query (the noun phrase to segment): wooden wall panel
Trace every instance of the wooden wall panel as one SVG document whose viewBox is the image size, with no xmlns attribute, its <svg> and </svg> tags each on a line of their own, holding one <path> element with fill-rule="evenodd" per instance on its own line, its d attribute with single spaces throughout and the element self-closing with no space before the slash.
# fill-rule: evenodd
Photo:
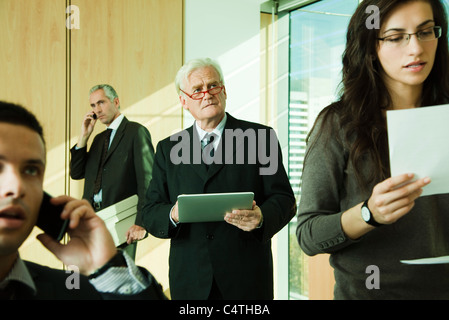
<svg viewBox="0 0 449 320">
<path fill-rule="evenodd" d="M 89 111 L 88 91 L 93 86 L 100 83 L 110 83 L 116 90 L 120 98 L 122 111 L 129 119 L 146 125 L 150 131 L 155 147 L 159 140 L 166 137 L 181 126 L 182 109 L 179 105 L 173 83 L 175 75 L 182 62 L 182 0 L 95 0 L 73 0 L 71 4 L 79 6 L 80 16 L 80 29 L 71 30 L 71 134 L 73 143 L 77 141 L 83 116 Z M 82 191 L 82 183 L 71 182 L 71 193 L 78 197 Z M 94 133 L 98 133 L 106 128 L 99 122 Z"/>
<path fill-rule="evenodd" d="M 329 263 L 329 254 L 322 254 L 309 258 L 309 300 L 332 300 L 334 296 L 333 293 L 335 282 L 333 270 Z"/>
<path fill-rule="evenodd" d="M 73 0 L 69 3 L 78 7 L 80 20 L 79 29 L 66 30 L 66 0 L 0 0 L 0 99 L 23 104 L 37 115 L 44 127 L 48 151 L 48 162 L 44 188 L 54 195 L 66 193 L 79 198 L 82 194 L 83 181 L 75 182 L 68 177 L 68 149 L 77 142 L 83 115 L 91 109 L 88 102 L 88 91 L 95 84 L 108 83 L 115 87 L 119 95 L 123 112 L 130 120 L 139 122 L 147 126 L 151 133 L 155 148 L 159 140 L 182 128 L 182 112 L 173 83 L 176 72 L 182 64 L 183 48 L 183 0 Z M 168 288 L 168 242 L 150 237 L 138 245 L 138 263 L 143 260 L 145 268 L 158 270 L 156 276 Z M 57 267 L 63 267 L 35 238 L 36 230 L 21 248 L 22 258 Z M 100 122 L 95 133 L 105 130 Z"/>
<path fill-rule="evenodd" d="M 66 34 L 65 21 L 65 1 L 57 0 L 0 0 L 0 41 L 1 45 L 0 56 L 0 99 L 22 104 L 36 114 L 43 126 L 47 147 L 47 166 L 44 184 L 44 189 L 53 194 L 62 194 L 64 190 L 64 175 L 65 165 L 64 161 L 65 149 L 65 118 L 66 114 L 65 103 L 65 38 Z M 29 238 L 21 248 L 21 255 L 26 258 L 40 261 L 45 264 L 59 267 L 63 266 L 35 239 L 35 235 L 40 230 L 35 230 Z"/>
<path fill-rule="evenodd" d="M 64 171 L 64 162 L 60 161 L 64 154 L 65 132 L 65 117 L 66 113 L 65 104 L 65 2 L 60 0 L 38 0 L 34 1 L 18 0 L 0 0 L 0 41 L 1 45 L 0 56 L 0 99 L 22 104 L 34 112 L 43 125 L 48 152 L 46 179 L 46 189 L 52 192 L 64 192 L 64 178 L 57 176 L 60 170 Z"/>
<path fill-rule="evenodd" d="M 72 29 L 70 37 L 71 48 L 70 52 L 71 80 L 70 89 L 71 101 L 71 144 L 76 143 L 80 131 L 81 121 L 90 108 L 88 100 L 90 88 L 96 84 L 107 83 L 115 88 L 119 96 L 122 112 L 131 120 L 146 125 L 151 133 L 155 149 L 158 141 L 181 129 L 182 121 L 182 108 L 179 103 L 174 86 L 175 74 L 182 64 L 183 0 L 72 0 L 71 4 L 78 6 L 80 14 L 80 29 Z M 152 271 L 164 288 L 168 289 L 168 246 L 166 241 L 149 237 L 138 244 L 137 262 Z M 69 182 L 71 195 L 78 197 L 82 197 L 83 181 L 73 181 Z M 98 122 L 93 135 L 105 130 L 105 126 Z"/>
</svg>

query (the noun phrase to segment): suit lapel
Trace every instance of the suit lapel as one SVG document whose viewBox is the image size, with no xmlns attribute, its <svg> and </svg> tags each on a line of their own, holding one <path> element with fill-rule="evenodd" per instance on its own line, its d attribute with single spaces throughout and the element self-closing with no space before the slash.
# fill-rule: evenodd
<svg viewBox="0 0 449 320">
<path fill-rule="evenodd" d="M 189 140 L 190 146 L 190 167 L 205 181 L 207 178 L 207 168 L 205 164 L 201 160 L 201 145 L 197 131 L 194 127 L 195 124 L 190 127 L 186 129 L 188 133 L 188 137 L 192 137 Z"/>
<path fill-rule="evenodd" d="M 224 136 L 225 131 L 224 130 L 220 140 L 220 141 L 214 156 L 214 162 L 210 165 L 208 170 L 207 171 L 207 176 L 208 180 L 210 178 L 223 168 L 223 167 L 226 162 L 226 155 L 224 147 L 225 145 L 225 134 Z"/>
<path fill-rule="evenodd" d="M 41 300 L 46 300 L 55 299 L 56 297 L 54 291 L 54 285 L 51 283 L 47 281 L 41 279 L 40 275 L 36 271 L 34 268 L 34 264 L 29 263 L 25 262 L 28 270 L 36 286 L 37 292 L 37 298 Z"/>
<path fill-rule="evenodd" d="M 129 122 L 125 116 L 117 130 L 115 135 L 109 148 L 105 162 L 107 162 L 110 157 L 113 153 L 119 144 L 121 139 L 123 138 L 125 132 L 126 126 L 128 123 Z"/>
</svg>

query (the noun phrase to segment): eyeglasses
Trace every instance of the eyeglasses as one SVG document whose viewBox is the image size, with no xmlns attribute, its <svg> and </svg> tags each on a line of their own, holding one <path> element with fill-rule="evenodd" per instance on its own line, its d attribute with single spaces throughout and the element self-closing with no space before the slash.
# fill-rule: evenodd
<svg viewBox="0 0 449 320">
<path fill-rule="evenodd" d="M 210 89 L 206 91 L 198 92 L 196 92 L 191 95 L 180 89 L 180 91 L 181 91 L 192 99 L 195 100 L 199 100 L 203 99 L 206 93 L 208 93 L 212 95 L 216 95 L 220 93 L 224 88 L 224 86 L 220 86 L 222 87 L 215 87 Z"/>
<path fill-rule="evenodd" d="M 386 46 L 396 48 L 404 47 L 408 45 L 412 35 L 416 35 L 419 41 L 430 41 L 435 40 L 441 37 L 442 33 L 442 28 L 438 26 L 430 27 L 415 33 L 399 33 L 395 34 L 382 38 L 378 38 L 378 40 L 383 41 Z"/>
</svg>

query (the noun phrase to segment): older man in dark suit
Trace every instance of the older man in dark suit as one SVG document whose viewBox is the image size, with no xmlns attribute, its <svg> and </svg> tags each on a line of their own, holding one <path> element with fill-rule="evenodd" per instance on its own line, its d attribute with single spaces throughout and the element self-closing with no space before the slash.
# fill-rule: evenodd
<svg viewBox="0 0 449 320">
<path fill-rule="evenodd" d="M 136 194 L 139 198 L 137 207 L 138 211 L 135 224 L 127 231 L 127 242 L 124 246 L 130 256 L 134 258 L 136 251 L 136 241 L 143 239 L 147 231 L 142 227 L 141 214 L 145 194 L 152 176 L 152 168 L 154 157 L 154 150 L 149 131 L 142 125 L 128 120 L 120 111 L 120 102 L 116 91 L 109 85 L 96 85 L 90 91 L 90 103 L 92 110 L 87 113 L 84 118 L 78 143 L 71 150 L 70 176 L 74 179 L 85 179 L 83 198 L 91 202 L 95 210 L 98 211 Z M 98 120 L 108 128 L 96 136 L 93 141 L 88 153 L 87 143 Z"/>
<path fill-rule="evenodd" d="M 236 119 L 226 112 L 226 91 L 221 70 L 218 64 L 210 59 L 191 60 L 180 69 L 175 80 L 182 106 L 192 114 L 195 119 L 193 126 L 160 142 L 157 147 L 152 179 L 143 213 L 144 224 L 148 231 L 158 238 L 171 238 L 169 265 L 170 292 L 173 299 L 273 299 L 273 268 L 271 248 L 271 239 L 295 214 L 295 199 L 282 162 L 282 157 L 276 136 L 271 128 L 258 124 Z M 254 192 L 255 197 L 252 210 L 235 210 L 227 214 L 222 222 L 179 223 L 177 196 L 183 194 L 241 192 Z M 204 150 L 208 150 L 206 154 L 198 157 L 195 150 L 201 150 L 201 144 L 206 144 L 211 133 L 215 138 Z M 271 152 L 269 169 L 266 159 L 267 152 Z"/>
</svg>

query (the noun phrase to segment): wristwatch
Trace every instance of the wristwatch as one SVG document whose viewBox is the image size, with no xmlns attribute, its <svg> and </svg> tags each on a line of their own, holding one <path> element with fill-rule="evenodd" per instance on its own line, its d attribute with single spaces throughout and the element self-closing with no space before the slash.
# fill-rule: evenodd
<svg viewBox="0 0 449 320">
<path fill-rule="evenodd" d="M 363 204 L 361 210 L 361 215 L 363 220 L 367 223 L 373 226 L 378 227 L 384 225 L 382 224 L 381 224 L 376 221 L 375 220 L 369 208 L 368 207 L 368 198 Z"/>
</svg>

